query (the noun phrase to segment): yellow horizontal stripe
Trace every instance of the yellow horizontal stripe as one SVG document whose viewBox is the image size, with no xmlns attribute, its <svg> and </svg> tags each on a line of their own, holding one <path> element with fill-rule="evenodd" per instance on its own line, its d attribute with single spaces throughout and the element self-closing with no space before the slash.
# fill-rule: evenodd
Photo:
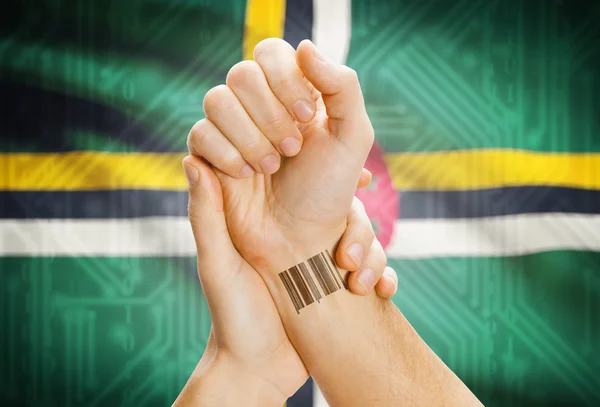
<svg viewBox="0 0 600 407">
<path fill-rule="evenodd" d="M 516 186 L 557 186 L 590 189 L 600 189 L 600 153 L 589 154 L 545 153 L 520 150 L 491 149 L 489 150 L 465 150 L 428 153 L 396 153 L 386 155 L 385 160 L 388 166 L 394 188 L 402 190 L 467 190 Z"/>
<path fill-rule="evenodd" d="M 583 154 L 539 153 L 516 150 L 464 150 L 460 151 L 427 153 L 393 153 L 385 155 L 394 188 L 402 190 L 466 190 L 512 186 L 558 186 L 600 190 L 600 153 Z M 184 153 L 109 153 L 88 151 L 64 153 L 26 153 L 0 154 L 0 190 L 92 190 L 115 189 L 146 189 L 187 190 L 187 184 L 181 168 L 181 163 Z"/>
<path fill-rule="evenodd" d="M 283 38 L 284 30 L 286 0 L 247 0 L 243 45 L 243 56 L 245 60 L 253 60 L 253 51 L 256 45 L 264 39 L 272 37 Z"/>
<path fill-rule="evenodd" d="M 7 190 L 94 190 L 117 189 L 150 189 L 181 190 L 186 189 L 187 184 L 181 166 L 181 161 L 186 154 L 180 153 L 114 153 L 92 152 L 72 152 L 55 154 L 33 153 L 0 154 L 0 167 L 2 171 L 0 177 L 0 189 Z"/>
</svg>

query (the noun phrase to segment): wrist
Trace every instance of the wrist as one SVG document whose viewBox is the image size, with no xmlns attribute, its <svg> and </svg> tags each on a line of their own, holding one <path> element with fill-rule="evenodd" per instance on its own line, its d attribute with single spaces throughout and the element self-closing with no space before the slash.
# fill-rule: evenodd
<svg viewBox="0 0 600 407">
<path fill-rule="evenodd" d="M 220 352 L 215 359 L 211 370 L 214 380 L 221 382 L 223 379 L 228 385 L 228 392 L 234 390 L 242 404 L 235 405 L 274 406 L 279 407 L 285 403 L 286 398 L 274 384 L 261 377 L 254 372 L 243 366 L 222 352 Z"/>
<path fill-rule="evenodd" d="M 308 246 L 304 246 L 298 250 L 278 253 L 278 265 L 269 269 L 268 272 L 262 274 L 263 279 L 275 303 L 282 318 L 289 315 L 303 314 L 319 304 L 327 303 L 331 311 L 337 310 L 337 300 L 349 293 L 347 283 L 348 272 L 338 267 L 335 262 L 334 257 L 337 249 L 338 241 L 331 243 L 318 243 Z"/>
<path fill-rule="evenodd" d="M 317 254 L 327 250 L 334 256 L 335 250 L 347 226 L 345 222 L 335 226 L 329 227 L 325 229 L 322 227 L 305 227 L 290 231 L 282 235 L 280 239 L 274 240 L 273 244 L 263 251 L 264 255 L 254 261 L 249 262 L 260 274 L 268 279 L 278 278 L 279 273 L 307 260 Z"/>
<path fill-rule="evenodd" d="M 198 405 L 203 406 L 210 406 L 217 405 L 227 407 L 236 407 L 240 405 L 249 406 L 268 406 L 279 407 L 285 403 L 286 397 L 271 383 L 257 376 L 226 356 L 220 351 L 212 353 L 205 353 L 189 380 L 174 406 Z"/>
</svg>

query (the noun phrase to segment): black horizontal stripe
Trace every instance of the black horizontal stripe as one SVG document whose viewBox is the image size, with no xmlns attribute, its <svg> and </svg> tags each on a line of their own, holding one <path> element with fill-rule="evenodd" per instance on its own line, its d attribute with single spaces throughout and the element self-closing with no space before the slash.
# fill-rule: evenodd
<svg viewBox="0 0 600 407">
<path fill-rule="evenodd" d="M 17 219 L 26 218 L 86 218 L 90 219 L 105 218 L 125 218 L 159 216 L 187 216 L 188 191 L 125 190 L 110 190 L 106 191 L 58 191 L 54 192 L 22 191 L 0 191 L 0 217 Z"/>
<path fill-rule="evenodd" d="M 2 134 L 1 149 L 10 152 L 28 151 L 45 152 L 59 152 L 88 149 L 103 150 L 112 143 L 117 142 L 124 144 L 126 151 L 162 152 L 185 151 L 185 132 L 177 143 L 163 139 L 154 133 L 150 126 L 116 109 L 97 102 L 72 95 L 54 92 L 25 84 L 12 82 L 6 79 L 0 79 L 0 92 L 3 96 L 0 100 L 0 108 L 3 113 L 0 122 L 0 130 Z M 98 134 L 102 139 L 93 145 L 85 140 L 79 140 L 72 135 L 77 132 Z"/>
<path fill-rule="evenodd" d="M 499 216 L 528 213 L 546 213 L 551 212 L 600 214 L 600 191 L 565 188 L 543 187 L 515 187 L 484 190 L 464 191 L 433 191 L 417 192 L 413 191 L 400 193 L 400 216 L 404 219 L 445 218 L 469 218 Z M 0 191 L 0 218 L 124 218 L 158 216 L 187 216 L 187 207 L 188 195 L 186 191 L 129 190 L 111 190 L 107 191 Z"/>
<path fill-rule="evenodd" d="M 551 212 L 600 214 L 600 191 L 557 187 L 541 187 L 513 187 L 466 191 L 408 191 L 400 193 L 400 218 L 405 219 L 442 218 L 471 218 L 510 215 L 528 213 L 547 213 Z"/>
</svg>

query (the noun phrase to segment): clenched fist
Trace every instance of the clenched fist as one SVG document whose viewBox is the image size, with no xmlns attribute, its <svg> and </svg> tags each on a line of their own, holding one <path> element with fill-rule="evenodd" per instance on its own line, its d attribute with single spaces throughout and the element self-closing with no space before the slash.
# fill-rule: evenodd
<svg viewBox="0 0 600 407">
<path fill-rule="evenodd" d="M 275 276 L 283 270 L 319 252 L 333 247 L 344 231 L 356 187 L 369 176 L 362 169 L 374 139 L 373 130 L 367 115 L 357 75 L 352 69 L 326 60 L 310 41 L 303 41 L 296 50 L 282 40 L 268 38 L 256 47 L 253 61 L 244 61 L 233 67 L 227 77 L 227 84 L 214 88 L 206 95 L 204 103 L 206 118 L 195 125 L 187 139 L 191 155 L 184 160 L 184 165 L 193 167 L 212 188 L 211 196 L 216 208 L 222 208 L 233 243 L 242 255 L 261 275 L 267 284 L 277 284 Z M 371 290 L 381 275 L 376 275 L 373 270 L 383 270 L 382 264 L 372 264 L 367 256 L 359 273 L 352 273 L 349 279 L 350 288 L 358 292 Z M 338 258 L 344 267 L 353 270 L 352 256 L 361 257 L 361 251 L 338 251 Z M 203 162 L 195 155 L 203 157 L 215 167 L 214 171 Z M 190 215 L 195 210 L 191 200 Z"/>
<path fill-rule="evenodd" d="M 367 279 L 350 278 L 349 288 L 354 293 L 366 295 L 374 289 L 382 298 L 389 298 L 396 290 L 397 278 L 393 270 L 385 267 L 386 255 L 377 241 L 363 206 L 353 195 L 354 189 L 369 184 L 371 174 L 361 168 L 374 136 L 364 112 L 356 108 L 354 117 L 341 115 L 347 96 L 361 100 L 360 89 L 352 71 L 318 59 L 313 45 L 305 42 L 297 53 L 284 41 L 271 39 L 260 43 L 255 53 L 255 61 L 244 61 L 231 69 L 226 84 L 210 90 L 205 99 L 206 118 L 195 124 L 187 140 L 191 155 L 185 158 L 183 164 L 189 183 L 189 215 L 198 251 L 198 271 L 213 323 L 206 352 L 175 405 L 204 403 L 219 405 L 240 405 L 235 392 L 221 392 L 217 384 L 226 381 L 237 389 L 244 385 L 244 405 L 279 405 L 305 381 L 308 375 L 302 360 L 286 334 L 272 293 L 268 288 L 273 269 L 280 272 L 281 263 L 293 263 L 315 249 L 330 249 L 344 232 L 335 254 L 339 265 Z M 347 137 L 343 133 L 353 128 L 357 131 Z M 280 153 L 289 157 L 282 160 Z"/>
</svg>

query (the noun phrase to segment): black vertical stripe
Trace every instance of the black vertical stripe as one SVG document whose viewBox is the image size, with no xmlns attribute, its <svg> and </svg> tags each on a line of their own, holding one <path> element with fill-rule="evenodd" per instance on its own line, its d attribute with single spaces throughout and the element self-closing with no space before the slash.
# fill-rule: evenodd
<svg viewBox="0 0 600 407">
<path fill-rule="evenodd" d="M 306 284 L 302 278 L 298 269 L 296 266 L 289 269 L 288 271 L 294 281 L 299 292 L 304 302 L 305 306 L 309 305 L 314 302 L 314 300 L 311 295 Z"/>
<path fill-rule="evenodd" d="M 327 287 L 328 294 L 329 294 L 337 290 L 336 286 L 332 279 L 327 267 L 324 262 L 324 260 L 321 254 L 319 254 L 313 257 L 315 265 L 316 266 L 314 270 L 316 274 L 317 273 L 321 275 L 324 280 Z"/>
<path fill-rule="evenodd" d="M 291 299 L 297 313 L 299 313 L 299 311 L 302 307 L 297 296 L 295 288 L 294 288 L 287 271 L 280 273 L 279 275 Z"/>
<path fill-rule="evenodd" d="M 335 274 L 332 267 L 331 266 L 328 261 L 329 260 L 327 256 L 322 253 L 318 254 L 322 257 L 324 265 L 325 265 L 326 269 L 330 276 L 332 281 L 335 286 L 335 291 L 341 288 L 341 286 L 335 277 Z"/>
<path fill-rule="evenodd" d="M 314 256 L 313 258 L 308 259 L 308 262 L 316 277 L 321 287 L 324 294 L 325 295 L 331 294 L 330 293 L 329 289 L 322 275 L 318 271 L 318 267 L 316 263 Z"/>
<path fill-rule="evenodd" d="M 338 271 L 328 250 L 309 258 L 306 262 L 302 262 L 278 274 L 279 275 L 292 301 L 297 313 L 299 314 L 299 310 L 315 302 L 320 302 L 322 296 L 314 280 L 316 278 L 321 286 L 324 297 L 338 290 L 342 287 L 348 288 Z"/>
<path fill-rule="evenodd" d="M 295 48 L 303 39 L 312 39 L 312 31 L 314 14 L 313 5 L 313 0 L 287 0 L 285 16 L 284 35 L 284 39 L 288 42 Z"/>
<path fill-rule="evenodd" d="M 349 289 L 345 280 L 341 275 L 339 271 L 339 270 L 335 264 L 335 263 L 331 254 L 327 249 L 326 251 L 326 255 L 328 256 L 331 265 L 335 271 L 342 285 L 345 289 Z"/>
<path fill-rule="evenodd" d="M 307 282 L 313 297 L 318 303 L 321 298 L 322 298 L 307 267 L 305 263 L 302 263 L 298 264 L 298 268 L 299 268 L 305 281 Z"/>
<path fill-rule="evenodd" d="M 313 391 L 314 381 L 310 377 L 305 384 L 286 402 L 286 407 L 313 407 Z"/>
</svg>

